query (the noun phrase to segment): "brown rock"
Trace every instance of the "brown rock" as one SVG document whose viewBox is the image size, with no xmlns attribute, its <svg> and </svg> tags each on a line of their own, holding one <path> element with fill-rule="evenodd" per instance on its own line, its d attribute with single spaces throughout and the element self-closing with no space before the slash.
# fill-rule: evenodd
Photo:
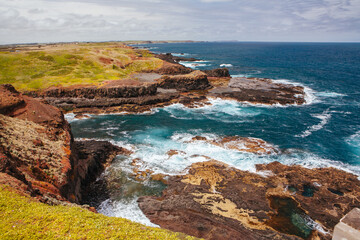
<svg viewBox="0 0 360 240">
<path fill-rule="evenodd" d="M 215 77 L 220 78 L 227 77 L 231 77 L 228 69 L 226 68 L 220 68 L 216 69 L 206 70 L 201 70 L 206 74 L 207 74 L 208 77 Z"/>
<path fill-rule="evenodd" d="M 159 83 L 158 86 L 162 88 L 169 89 L 175 89 L 183 91 L 196 90 L 202 90 L 207 89 L 211 87 L 207 78 L 207 75 L 200 71 L 195 71 L 188 74 L 183 75 L 169 76 L 163 76 L 163 77 L 159 79 Z"/>
<path fill-rule="evenodd" d="M 188 174 L 180 176 L 172 176 L 168 178 L 168 187 L 163 193 L 161 197 L 141 197 L 138 202 L 141 209 L 152 222 L 170 230 L 183 232 L 198 237 L 208 239 L 331 239 L 331 231 L 340 218 L 353 208 L 360 206 L 360 182 L 356 176 L 333 168 L 315 169 L 308 169 L 298 166 L 286 166 L 276 162 L 266 165 L 257 165 L 258 171 L 272 171 L 268 177 L 236 169 L 217 161 L 202 162 L 191 165 Z M 306 226 L 305 218 L 312 219 L 330 233 L 324 234 Z"/>
<path fill-rule="evenodd" d="M 250 78 L 232 78 L 227 86 L 223 86 L 212 89 L 210 92 L 214 96 L 231 99 L 234 99 L 238 101 L 245 102 L 265 104 L 279 104 L 283 105 L 290 104 L 295 104 L 299 105 L 305 103 L 305 95 L 304 88 L 300 86 L 296 86 L 288 84 L 282 84 L 276 83 L 270 79 Z"/>
<path fill-rule="evenodd" d="M 224 137 L 218 140 L 209 140 L 205 137 L 200 136 L 196 136 L 192 138 L 192 141 L 205 141 L 216 146 L 236 150 L 242 152 L 246 152 L 260 154 L 265 154 L 278 153 L 276 152 L 280 151 L 270 144 L 261 139 L 255 138 L 250 138 L 235 136 L 230 136 Z"/>
<path fill-rule="evenodd" d="M 91 141 L 83 143 L 74 143 L 70 129 L 70 125 L 66 122 L 62 113 L 59 109 L 42 102 L 19 93 L 10 85 L 1 85 L 0 90 L 1 108 L 7 116 L 0 114 L 0 171 L 4 180 L 6 174 L 18 180 L 8 185 L 19 185 L 19 189 L 23 189 L 26 194 L 32 195 L 44 200 L 48 197 L 62 201 L 66 200 L 74 202 L 80 202 L 82 197 L 82 188 L 85 188 L 87 183 L 92 181 L 103 171 L 106 164 L 115 157 L 116 153 L 128 154 L 128 151 L 114 146 L 108 143 Z M 18 181 L 22 182 L 21 187 Z"/>
</svg>

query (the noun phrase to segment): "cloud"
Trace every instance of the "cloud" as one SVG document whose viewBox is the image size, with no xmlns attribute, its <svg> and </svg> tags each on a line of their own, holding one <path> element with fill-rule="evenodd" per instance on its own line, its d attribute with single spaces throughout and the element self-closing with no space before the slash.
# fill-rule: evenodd
<svg viewBox="0 0 360 240">
<path fill-rule="evenodd" d="M 227 0 L 104 0 L 18 0 L 8 1 L 0 0 L 0 43 L 38 42 L 61 41 L 94 41 L 140 39 L 156 40 L 169 39 L 216 40 L 271 41 L 360 41 L 360 0 L 271 0 L 241 0 L 237 1 Z"/>
</svg>

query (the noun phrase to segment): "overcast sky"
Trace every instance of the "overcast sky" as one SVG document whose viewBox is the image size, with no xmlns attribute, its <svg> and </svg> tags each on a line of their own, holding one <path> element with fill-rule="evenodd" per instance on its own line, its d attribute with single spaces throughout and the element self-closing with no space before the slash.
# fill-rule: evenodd
<svg viewBox="0 0 360 240">
<path fill-rule="evenodd" d="M 360 41 L 360 0 L 0 0 L 0 44 L 13 43 L 37 42 L 82 41 L 138 40 L 211 40 L 268 41 L 323 41 L 327 42 L 338 41 Z"/>
</svg>

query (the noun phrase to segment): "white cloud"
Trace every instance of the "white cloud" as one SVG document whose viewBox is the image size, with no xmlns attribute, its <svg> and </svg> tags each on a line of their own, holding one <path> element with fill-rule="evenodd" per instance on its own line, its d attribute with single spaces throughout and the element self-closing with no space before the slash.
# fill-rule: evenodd
<svg viewBox="0 0 360 240">
<path fill-rule="evenodd" d="M 274 41 L 323 41 L 360 41 L 360 0 L 275 0 L 271 1 L 265 0 L 241 0 L 237 1 L 225 0 L 122 0 L 0 0 L 0 43 L 64 41 L 91 41 L 141 39 L 157 40 L 166 39 L 219 40 L 235 39 L 239 40 Z"/>
</svg>

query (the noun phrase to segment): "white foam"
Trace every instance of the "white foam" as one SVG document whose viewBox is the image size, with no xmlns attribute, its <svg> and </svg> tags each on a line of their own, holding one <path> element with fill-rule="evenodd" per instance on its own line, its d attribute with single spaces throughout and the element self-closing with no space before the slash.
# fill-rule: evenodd
<svg viewBox="0 0 360 240">
<path fill-rule="evenodd" d="M 306 216 L 304 220 L 305 220 L 306 224 L 307 225 L 312 229 L 316 230 L 321 233 L 321 234 L 326 235 L 330 234 L 330 232 L 326 231 L 322 225 L 320 223 L 316 222 L 308 216 Z"/>
<path fill-rule="evenodd" d="M 150 221 L 141 210 L 138 206 L 137 202 L 137 198 L 133 198 L 131 199 L 121 199 L 116 201 L 112 201 L 109 199 L 102 202 L 97 210 L 98 212 L 107 216 L 125 218 L 130 220 L 136 222 L 152 227 L 159 227 L 159 226 L 150 222 Z"/>
<path fill-rule="evenodd" d="M 185 53 L 170 53 L 174 56 L 181 57 L 190 56 L 193 54 Z"/>
<path fill-rule="evenodd" d="M 320 157 L 315 154 L 307 152 L 294 149 L 287 149 L 287 154 L 278 155 L 279 158 L 276 160 L 286 165 L 299 165 L 309 169 L 318 168 L 324 168 L 331 167 L 339 169 L 344 171 L 349 172 L 355 175 L 360 176 L 360 166 L 352 165 L 338 161 L 336 161 Z"/>
<path fill-rule="evenodd" d="M 234 78 L 241 77 L 239 78 L 243 77 L 247 78 L 251 76 L 252 75 L 246 74 L 234 74 L 236 75 L 231 75 L 232 78 Z"/>
<path fill-rule="evenodd" d="M 328 110 L 326 110 L 321 114 L 314 114 L 310 115 L 321 120 L 318 124 L 313 125 L 307 128 L 303 133 L 296 135 L 296 137 L 299 137 L 304 138 L 310 136 L 313 132 L 321 130 L 329 121 L 332 115 L 331 114 Z"/>
<path fill-rule="evenodd" d="M 220 64 L 220 67 L 233 67 L 233 65 L 231 64 Z"/>
<path fill-rule="evenodd" d="M 343 97 L 348 95 L 340 93 L 332 92 L 318 92 L 317 91 L 316 96 L 323 97 Z"/>
<path fill-rule="evenodd" d="M 251 117 L 261 114 L 263 110 L 259 108 L 252 108 L 245 105 L 234 100 L 224 100 L 220 98 L 208 98 L 208 105 L 203 105 L 196 108 L 189 108 L 181 104 L 173 104 L 165 107 L 164 111 L 169 112 L 171 117 L 179 119 L 188 120 L 200 120 L 205 118 L 212 120 L 220 121 L 226 123 L 234 122 L 239 123 L 251 121 Z"/>
<path fill-rule="evenodd" d="M 184 132 L 175 132 L 169 136 L 167 128 L 159 128 L 149 127 L 142 131 L 133 132 L 132 141 L 139 142 L 132 150 L 135 152 L 129 157 L 117 162 L 119 165 L 113 167 L 118 167 L 124 172 L 131 174 L 133 170 L 132 159 L 139 158 L 142 164 L 136 167 L 143 171 L 148 168 L 156 173 L 161 173 L 169 175 L 175 175 L 184 174 L 188 171 L 185 169 L 194 163 L 206 161 L 213 159 L 223 162 L 238 169 L 250 171 L 257 174 L 255 164 L 266 164 L 274 161 L 278 161 L 287 165 L 301 165 L 308 168 L 329 167 L 333 167 L 347 171 L 356 174 L 360 177 L 360 166 L 355 166 L 322 158 L 314 154 L 294 149 L 288 149 L 286 153 L 278 154 L 260 155 L 252 153 L 242 152 L 224 147 L 216 146 L 206 141 L 191 141 L 194 136 L 204 136 L 210 140 L 218 140 L 222 137 L 212 133 L 207 133 L 200 129 L 195 129 Z M 151 226 L 153 226 L 147 218 L 142 213 L 137 205 L 136 198 L 112 202 L 108 200 L 102 203 L 98 211 L 106 215 L 113 216 L 122 217 Z M 272 172 L 258 172 L 263 176 L 268 177 Z M 167 153 L 171 150 L 176 150 L 179 154 L 170 155 Z M 121 146 L 126 145 L 126 142 L 114 142 Z"/>
<path fill-rule="evenodd" d="M 65 120 L 69 123 L 74 122 L 79 120 L 88 119 L 92 117 L 92 115 L 88 114 L 84 114 L 84 116 L 83 117 L 79 119 L 80 118 L 76 118 L 76 114 L 72 113 L 66 113 L 68 114 L 64 114 L 64 116 Z"/>
<path fill-rule="evenodd" d="M 204 67 L 209 65 L 210 64 L 205 64 L 210 61 L 198 60 L 200 61 L 179 61 L 179 63 L 186 67 L 188 67 L 194 69 L 198 68 L 199 67 Z"/>
<path fill-rule="evenodd" d="M 359 160 L 360 158 L 360 130 L 358 131 L 352 135 L 345 139 L 346 143 L 351 147 L 351 150 Z"/>
<path fill-rule="evenodd" d="M 308 105 L 316 103 L 319 103 L 319 101 L 315 94 L 316 92 L 312 89 L 308 87 L 301 83 L 296 82 L 286 79 L 279 79 L 275 80 L 271 80 L 276 83 L 287 84 L 295 86 L 300 86 L 304 88 L 304 93 L 305 93 L 304 97 L 305 101 L 305 104 L 302 105 Z"/>
</svg>

